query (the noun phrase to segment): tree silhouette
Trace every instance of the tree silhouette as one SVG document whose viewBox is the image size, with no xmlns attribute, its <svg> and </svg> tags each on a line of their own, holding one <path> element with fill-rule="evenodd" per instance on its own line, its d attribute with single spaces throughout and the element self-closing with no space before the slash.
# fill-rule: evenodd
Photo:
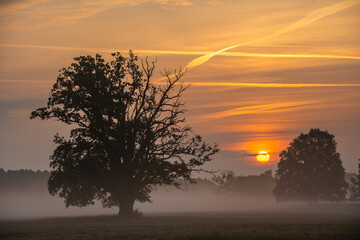
<svg viewBox="0 0 360 240">
<path fill-rule="evenodd" d="M 232 171 L 223 171 L 218 174 L 219 175 L 214 175 L 211 180 L 216 183 L 219 187 L 219 190 L 225 192 L 226 192 L 229 184 L 231 182 L 235 179 L 235 173 Z"/>
<path fill-rule="evenodd" d="M 278 201 L 305 201 L 311 203 L 319 201 L 339 201 L 344 199 L 346 194 L 347 184 L 345 180 L 345 173 L 340 156 L 336 149 L 336 144 L 334 136 L 317 128 L 310 130 L 308 134 L 301 134 L 290 143 L 290 147 L 280 153 L 280 160 L 276 174 L 276 186 L 273 192 Z"/>
<path fill-rule="evenodd" d="M 69 140 L 55 134 L 54 142 L 57 146 L 50 158 L 51 175 L 47 185 L 51 195 L 57 194 L 65 199 L 66 206 L 83 206 L 94 204 L 94 200 L 101 200 L 104 207 L 119 206 L 119 215 L 132 215 L 134 201 L 150 201 L 150 192 L 158 185 L 174 185 L 178 188 L 182 180 L 194 181 L 190 174 L 195 171 L 201 171 L 200 166 L 211 160 L 211 156 L 218 151 L 217 145 L 208 146 L 199 135 L 192 136 L 190 127 L 184 125 L 184 103 L 180 100 L 187 86 L 179 82 L 185 71 L 174 71 L 174 78 L 171 71 L 165 71 L 166 83 L 154 85 L 151 81 L 156 62 L 141 61 L 130 51 L 129 57 L 124 57 L 119 53 L 112 54 L 113 58 L 112 62 L 106 62 L 99 54 L 94 58 L 90 56 L 80 56 L 67 68 L 62 69 L 53 87 L 46 107 L 39 108 L 31 113 L 31 118 L 49 119 L 54 118 L 68 124 L 73 124 L 78 126 L 71 130 Z"/>
<path fill-rule="evenodd" d="M 350 194 L 350 200 L 356 201 L 360 201 L 360 160 L 359 158 L 358 170 L 358 174 L 354 174 L 351 179 L 349 190 Z"/>
</svg>

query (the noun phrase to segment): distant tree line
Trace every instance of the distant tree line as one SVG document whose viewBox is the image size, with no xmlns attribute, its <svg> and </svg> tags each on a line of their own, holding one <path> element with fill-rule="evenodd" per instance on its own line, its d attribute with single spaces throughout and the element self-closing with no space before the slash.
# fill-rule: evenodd
<svg viewBox="0 0 360 240">
<path fill-rule="evenodd" d="M 22 170 L 10 170 L 6 171 L 0 167 L 0 192 L 19 191 L 43 191 L 47 189 L 47 182 L 50 176 L 50 171 L 44 171 L 36 170 L 38 171 L 20 169 Z"/>
<path fill-rule="evenodd" d="M 199 178 L 195 179 L 196 184 L 188 184 L 183 180 L 179 180 L 182 184 L 182 190 L 201 193 L 202 192 L 223 192 L 256 195 L 270 195 L 275 183 L 274 179 L 271 175 L 271 171 L 267 171 L 264 173 L 259 175 L 239 176 L 235 176 L 233 172 L 231 172 L 232 177 L 230 181 L 219 184 L 217 179 Z M 8 191 L 35 191 L 33 190 L 47 192 L 47 182 L 51 175 L 49 171 L 44 171 L 36 170 L 38 171 L 28 170 L 10 170 L 6 171 L 0 168 L 0 192 Z M 176 190 L 172 188 L 163 188 L 166 190 Z M 224 174 L 229 172 L 223 172 Z"/>
<path fill-rule="evenodd" d="M 203 178 L 196 178 L 196 184 L 187 184 L 182 180 L 183 190 L 187 191 L 200 193 L 205 192 L 211 192 L 223 194 L 229 194 L 242 195 L 256 197 L 260 197 L 273 196 L 272 192 L 276 185 L 277 177 L 273 175 L 271 169 L 259 175 L 237 176 L 231 171 L 224 171 L 218 174 L 211 179 Z M 19 192 L 40 192 L 47 193 L 47 183 L 50 176 L 50 171 L 17 170 L 10 170 L 6 171 L 0 167 L 0 193 Z M 345 177 L 346 181 L 349 185 L 348 198 L 349 200 L 358 201 L 360 200 L 360 158 L 359 161 L 359 171 L 357 174 L 351 173 L 346 173 Z M 176 190 L 168 187 L 165 191 L 172 190 Z"/>
<path fill-rule="evenodd" d="M 195 180 L 196 184 L 186 184 L 184 180 L 180 180 L 182 184 L 182 191 L 198 192 L 199 193 L 204 192 L 225 193 L 223 192 L 248 195 L 267 195 L 272 196 L 271 192 L 275 185 L 275 180 L 272 176 L 271 170 L 259 175 L 237 176 L 232 172 L 222 172 L 219 177 L 210 179 L 204 178 L 198 178 Z M 23 191 L 25 192 L 30 191 L 40 191 L 47 192 L 47 183 L 50 176 L 50 171 L 16 170 L 10 170 L 6 171 L 0 168 L 0 192 Z M 224 178 L 220 184 L 219 179 L 225 176 L 231 176 L 231 179 L 224 180 Z M 172 188 L 164 188 L 165 191 L 170 190 L 176 190 Z"/>
<path fill-rule="evenodd" d="M 234 172 L 230 171 L 226 171 L 221 173 L 217 176 L 213 177 L 212 180 L 218 184 L 218 191 L 225 193 L 231 193 L 247 195 L 252 196 L 266 196 L 264 195 L 272 196 L 272 191 L 275 186 L 275 179 L 272 175 L 272 171 L 269 170 L 259 175 L 235 176 Z"/>
</svg>

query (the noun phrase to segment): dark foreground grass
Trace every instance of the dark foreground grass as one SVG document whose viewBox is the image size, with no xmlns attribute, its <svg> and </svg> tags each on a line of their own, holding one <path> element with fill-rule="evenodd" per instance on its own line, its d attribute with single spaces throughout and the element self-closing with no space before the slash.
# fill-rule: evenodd
<svg viewBox="0 0 360 240">
<path fill-rule="evenodd" d="M 348 210 L 344 209 L 337 212 L 324 210 L 320 211 L 314 211 L 310 209 L 299 209 L 252 211 L 217 213 L 193 213 L 146 215 L 140 218 L 132 219 L 123 219 L 116 216 L 75 217 L 40 219 L 34 220 L 0 221 L 0 239 L 49 239 L 53 240 L 76 239 L 158 239 L 208 240 L 225 239 L 231 240 L 240 239 L 320 239 L 328 240 L 335 239 L 360 239 L 360 223 L 359 208 Z"/>
</svg>

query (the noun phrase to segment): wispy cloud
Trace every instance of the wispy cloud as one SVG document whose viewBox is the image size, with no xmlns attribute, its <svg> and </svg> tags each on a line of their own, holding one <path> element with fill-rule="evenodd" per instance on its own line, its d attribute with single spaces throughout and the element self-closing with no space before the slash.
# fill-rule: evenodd
<svg viewBox="0 0 360 240">
<path fill-rule="evenodd" d="M 346 0 L 341 2 L 319 9 L 313 11 L 298 21 L 270 35 L 257 39 L 246 42 L 239 44 L 227 47 L 216 52 L 206 54 L 193 60 L 187 64 L 186 69 L 194 68 L 210 60 L 211 58 L 224 52 L 241 46 L 249 45 L 260 42 L 265 41 L 270 39 L 281 35 L 298 29 L 306 26 L 323 18 L 341 11 L 346 9 L 360 4 L 360 0 Z"/>
<path fill-rule="evenodd" d="M 217 127 L 210 130 L 212 132 L 217 133 L 221 132 L 222 133 L 227 133 L 225 132 L 231 133 L 235 132 L 250 133 L 254 136 L 255 135 L 256 137 L 256 133 L 264 135 L 265 133 L 269 134 L 273 134 L 273 135 L 288 131 L 297 127 L 294 124 L 290 122 L 285 122 L 287 123 L 257 123 L 241 124 L 241 125 L 236 123 L 228 124 L 219 124 Z"/>
<path fill-rule="evenodd" d="M 347 59 L 360 60 L 360 57 L 356 56 L 351 56 L 324 54 L 278 54 L 258 53 L 236 52 L 222 52 L 217 55 L 223 56 L 238 57 L 252 57 L 275 58 L 314 58 L 337 59 Z M 37 45 L 15 44 L 0 44 L 0 47 L 9 48 L 29 48 L 38 49 L 59 50 L 82 51 L 90 52 L 103 53 L 123 52 L 127 52 L 129 50 L 117 49 L 95 48 L 73 47 L 59 46 Z M 166 55 L 196 55 L 211 54 L 211 52 L 205 51 L 185 51 L 163 50 L 132 50 L 137 54 L 144 54 L 155 55 L 159 54 Z"/>
<path fill-rule="evenodd" d="M 44 83 L 48 84 L 50 83 L 54 83 L 54 81 L 46 80 L 30 80 L 14 79 L 0 79 L 0 83 L 31 83 L 29 84 L 36 83 Z"/>
<path fill-rule="evenodd" d="M 28 9 L 38 4 L 47 2 L 50 0 L 10 0 L 6 1 L 6 0 L 0 2 L 0 15 L 16 14 L 22 10 Z"/>
<path fill-rule="evenodd" d="M 196 86 L 218 87 L 244 87 L 265 88 L 305 88 L 316 87 L 360 87 L 360 84 L 352 84 L 348 83 L 340 84 L 318 83 L 320 84 L 296 83 L 248 83 L 226 82 L 187 82 L 188 84 Z"/>
<path fill-rule="evenodd" d="M 360 87 L 360 84 L 342 83 L 335 84 L 327 83 L 312 84 L 304 83 L 251 83 L 229 82 L 185 82 L 193 86 L 210 87 L 237 87 L 260 88 L 313 88 L 336 87 Z M 38 80 L 6 79 L 0 79 L 0 82 L 7 83 L 18 83 L 37 84 L 41 83 L 46 84 L 53 83 L 53 81 L 47 80 Z M 159 84 L 165 84 L 167 83 L 161 82 L 156 83 Z M 266 105 L 258 105 L 261 106 L 268 106 Z M 233 105 L 235 104 L 230 104 Z M 206 106 L 209 107 L 211 106 Z"/>
<path fill-rule="evenodd" d="M 253 83 L 221 82 L 185 82 L 193 86 L 214 87 L 239 87 L 262 88 L 304 88 L 327 87 L 360 87 L 360 83 L 358 84 L 344 83 L 333 84 L 327 83 L 312 84 L 304 83 Z M 0 79 L 0 82 L 17 83 L 53 83 L 53 81 L 45 80 L 31 80 L 9 79 Z M 160 82 L 156 84 L 165 84 L 167 83 Z"/>
<path fill-rule="evenodd" d="M 38 27 L 49 23 L 60 22 L 64 23 L 71 22 L 75 22 L 81 19 L 87 18 L 110 9 L 121 6 L 129 6 L 150 3 L 156 4 L 169 9 L 177 7 L 187 7 L 195 5 L 204 5 L 221 6 L 224 1 L 216 0 L 205 1 L 201 0 L 79 0 L 75 1 L 71 0 L 56 1 L 44 0 L 19 0 L 9 1 L 0 2 L 0 16 L 5 16 L 4 20 L 9 20 L 11 16 L 17 16 L 16 20 L 18 24 L 25 24 L 31 21 L 31 27 Z M 2 27 L 7 27 L 4 23 Z"/>
<path fill-rule="evenodd" d="M 155 0 L 155 2 L 157 2 L 163 5 L 167 5 L 184 6 L 189 6 L 194 5 L 194 2 L 189 0 L 173 1 L 175 0 Z"/>
<path fill-rule="evenodd" d="M 287 111 L 298 109 L 302 107 L 309 106 L 313 104 L 314 104 L 314 102 L 306 101 L 299 101 L 297 102 L 293 102 L 277 103 L 257 105 L 248 106 L 235 108 L 229 110 L 216 112 L 214 113 L 197 116 L 196 117 L 197 120 L 203 120 L 216 119 L 235 116 L 247 114 L 268 113 Z"/>
</svg>

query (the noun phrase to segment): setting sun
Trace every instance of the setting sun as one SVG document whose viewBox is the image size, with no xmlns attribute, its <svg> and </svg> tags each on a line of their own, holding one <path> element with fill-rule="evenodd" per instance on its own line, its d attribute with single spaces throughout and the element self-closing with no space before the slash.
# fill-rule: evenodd
<svg viewBox="0 0 360 240">
<path fill-rule="evenodd" d="M 270 157 L 270 155 L 265 151 L 260 151 L 256 157 L 257 161 L 263 163 L 265 163 L 269 161 Z"/>
</svg>

